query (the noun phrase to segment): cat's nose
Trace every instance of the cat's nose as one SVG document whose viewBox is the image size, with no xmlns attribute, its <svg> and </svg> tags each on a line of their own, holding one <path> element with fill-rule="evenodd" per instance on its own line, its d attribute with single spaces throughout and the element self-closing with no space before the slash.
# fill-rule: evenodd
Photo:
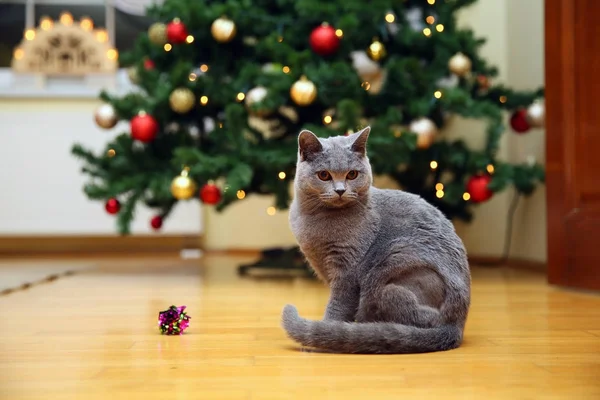
<svg viewBox="0 0 600 400">
<path fill-rule="evenodd" d="M 335 191 L 340 197 L 344 194 L 346 190 L 344 189 L 336 189 Z"/>
</svg>

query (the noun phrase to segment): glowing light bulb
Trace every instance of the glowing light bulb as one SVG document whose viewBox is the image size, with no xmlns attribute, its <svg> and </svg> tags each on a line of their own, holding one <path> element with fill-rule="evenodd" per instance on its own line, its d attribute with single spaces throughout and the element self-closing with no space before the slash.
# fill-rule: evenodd
<svg viewBox="0 0 600 400">
<path fill-rule="evenodd" d="M 36 33 L 34 29 L 30 29 L 26 30 L 24 35 L 25 39 L 30 41 L 34 39 L 35 37 L 35 33 Z"/>
<path fill-rule="evenodd" d="M 200 101 L 200 102 L 202 105 L 206 105 L 208 102 L 208 97 L 206 96 L 201 96 Z"/>
<path fill-rule="evenodd" d="M 426 22 L 429 24 L 433 24 L 435 21 L 435 17 L 433 16 L 429 16 L 426 18 Z"/>
<path fill-rule="evenodd" d="M 236 99 L 239 101 L 243 101 L 245 98 L 245 94 L 242 92 L 241 92 L 237 94 Z"/>
<path fill-rule="evenodd" d="M 435 187 L 437 191 L 440 191 L 444 189 L 444 185 L 441 183 L 437 183 Z"/>
<path fill-rule="evenodd" d="M 470 200 L 471 196 L 468 192 L 465 192 L 462 197 L 463 199 L 463 200 L 467 201 Z"/>
<path fill-rule="evenodd" d="M 80 25 L 83 30 L 89 31 L 93 29 L 93 22 L 91 18 L 87 17 L 83 18 L 82 18 L 80 22 Z"/>
<path fill-rule="evenodd" d="M 495 170 L 494 166 L 492 164 L 488 164 L 490 165 L 487 165 L 486 169 L 489 174 L 493 174 Z"/>
<path fill-rule="evenodd" d="M 116 151 L 113 149 L 109 149 L 107 152 L 107 156 L 112 158 L 113 157 L 116 155 Z"/>
<path fill-rule="evenodd" d="M 196 80 L 197 79 L 197 75 L 194 73 L 190 73 L 189 78 L 188 76 L 189 81 L 193 81 L 192 82 Z"/>
<path fill-rule="evenodd" d="M 269 216 L 273 216 L 276 214 L 276 210 L 275 207 L 271 206 L 269 207 L 268 207 L 266 211 Z"/>
<path fill-rule="evenodd" d="M 435 161 L 431 161 L 430 164 L 430 168 L 433 170 L 437 169 L 438 165 L 439 164 Z"/>
<path fill-rule="evenodd" d="M 338 38 L 342 38 L 343 36 L 343 31 L 340 29 L 336 29 L 335 33 Z"/>
<path fill-rule="evenodd" d="M 193 43 L 194 41 L 194 37 L 192 35 L 188 35 L 186 38 L 186 42 L 189 44 Z"/>
<path fill-rule="evenodd" d="M 116 49 L 109 49 L 106 54 L 108 59 L 111 60 L 116 60 L 118 57 L 118 53 Z"/>
<path fill-rule="evenodd" d="M 96 38 L 97 41 L 103 43 L 107 42 L 108 40 L 108 34 L 106 30 L 97 30 L 95 34 Z"/>
<path fill-rule="evenodd" d="M 503 104 L 507 102 L 507 96 L 502 95 L 502 96 L 499 97 L 499 99 L 500 103 L 504 103 Z"/>
<path fill-rule="evenodd" d="M 279 172 L 278 176 L 280 180 L 284 180 L 286 177 L 286 173 L 282 171 L 280 172 Z"/>
<path fill-rule="evenodd" d="M 200 70 L 203 72 L 207 72 L 209 68 L 208 65 L 204 64 L 200 66 Z"/>
<path fill-rule="evenodd" d="M 435 4 L 435 0 L 427 0 L 427 2 L 431 5 Z"/>
<path fill-rule="evenodd" d="M 436 30 L 439 32 L 443 32 L 444 28 L 444 25 L 443 24 L 440 24 L 436 25 Z"/>
<path fill-rule="evenodd" d="M 14 58 L 17 60 L 19 60 L 23 58 L 24 56 L 24 50 L 20 48 L 18 48 L 14 50 Z"/>
<path fill-rule="evenodd" d="M 427 37 L 431 36 L 431 34 L 432 32 L 430 28 L 424 28 L 423 30 L 423 34 Z"/>
<path fill-rule="evenodd" d="M 434 92 L 434 97 L 438 99 L 440 99 L 442 96 L 442 92 L 438 90 L 439 91 Z"/>
<path fill-rule="evenodd" d="M 164 48 L 164 50 L 168 52 L 171 51 L 172 47 L 173 46 L 169 43 L 166 43 L 163 48 Z"/>
<path fill-rule="evenodd" d="M 244 190 L 238 190 L 236 194 L 237 198 L 241 200 L 245 198 L 246 196 L 246 194 Z"/>
<path fill-rule="evenodd" d="M 61 14 L 59 19 L 61 24 L 66 25 L 72 25 L 73 23 L 73 17 L 70 13 L 66 12 L 65 12 Z"/>
<path fill-rule="evenodd" d="M 282 69 L 282 71 L 286 74 L 290 73 L 290 71 L 291 71 L 289 66 L 284 66 Z"/>
<path fill-rule="evenodd" d="M 323 119 L 324 124 L 330 124 L 332 121 L 332 117 L 330 115 L 326 115 Z"/>
<path fill-rule="evenodd" d="M 439 198 L 443 198 L 444 194 L 444 191 L 443 190 L 440 190 L 436 191 L 436 197 Z"/>
<path fill-rule="evenodd" d="M 40 28 L 43 30 L 50 30 L 53 26 L 54 24 L 51 18 L 47 17 L 42 17 L 40 21 Z"/>
<path fill-rule="evenodd" d="M 386 14 L 385 18 L 386 22 L 391 23 L 393 23 L 395 21 L 395 17 L 394 14 L 390 13 Z"/>
</svg>

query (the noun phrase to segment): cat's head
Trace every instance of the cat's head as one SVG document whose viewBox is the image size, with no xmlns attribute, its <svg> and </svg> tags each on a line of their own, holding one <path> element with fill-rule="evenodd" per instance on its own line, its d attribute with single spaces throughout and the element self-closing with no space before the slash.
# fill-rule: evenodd
<svg viewBox="0 0 600 400">
<path fill-rule="evenodd" d="M 295 188 L 313 203 L 327 207 L 339 208 L 354 204 L 362 200 L 368 195 L 372 180 L 371 167 L 366 152 L 367 141 L 370 131 L 370 127 L 366 127 L 358 132 L 345 136 L 338 136 L 327 138 L 319 138 L 310 131 L 304 129 L 298 136 L 298 159 L 295 180 Z"/>
</svg>

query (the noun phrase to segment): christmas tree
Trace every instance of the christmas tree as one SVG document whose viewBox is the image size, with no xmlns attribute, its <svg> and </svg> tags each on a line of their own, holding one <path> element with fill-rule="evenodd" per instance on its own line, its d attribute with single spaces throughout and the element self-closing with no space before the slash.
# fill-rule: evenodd
<svg viewBox="0 0 600 400">
<path fill-rule="evenodd" d="M 313 0 L 195 0 L 167 0 L 147 10 L 155 22 L 138 40 L 135 49 L 119 59 L 138 89 L 121 97 L 103 91 L 100 96 L 105 102 L 94 115 L 99 125 L 110 130 L 120 120 L 130 121 L 130 130 L 114 138 L 99 155 L 76 144 L 72 153 L 84 161 L 83 171 L 91 177 L 84 190 L 89 199 L 105 201 L 107 212 L 117 214 L 118 231 L 126 235 L 140 201 L 158 211 L 151 224 L 157 230 L 178 201 L 198 200 L 221 210 L 250 194 L 273 195 L 275 208 L 288 208 L 297 152 L 297 134 L 307 128 L 322 137 L 344 134 L 371 125 L 368 152 L 376 174 L 392 177 L 404 190 L 417 193 L 443 211 L 450 218 L 470 219 L 472 208 L 510 185 L 519 193 L 530 194 L 544 178 L 544 169 L 535 163 L 512 165 L 497 158 L 500 138 L 508 129 L 519 134 L 544 124 L 543 89 L 522 93 L 493 82 L 498 71 L 478 54 L 485 40 L 457 26 L 457 12 L 476 0 L 377 0 L 366 3 L 362 0 L 323 1 Z M 464 141 L 445 139 L 443 129 L 449 115 L 485 120 L 486 128 L 486 141 L 484 148 L 470 149 Z"/>
</svg>

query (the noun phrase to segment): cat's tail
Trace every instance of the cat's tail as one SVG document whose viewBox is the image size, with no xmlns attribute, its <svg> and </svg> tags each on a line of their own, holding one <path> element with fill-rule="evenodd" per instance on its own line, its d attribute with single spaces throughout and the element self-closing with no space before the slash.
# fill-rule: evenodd
<svg viewBox="0 0 600 400">
<path fill-rule="evenodd" d="M 381 354 L 421 353 L 450 350 L 459 347 L 462 342 L 463 332 L 461 327 L 449 325 L 432 328 L 421 328 L 399 324 L 389 323 L 353 323 L 333 321 L 315 321 L 301 318 L 294 306 L 288 305 L 283 310 L 283 326 L 289 336 L 301 345 L 338 353 L 347 353 L 366 354 L 370 353 Z"/>
</svg>

